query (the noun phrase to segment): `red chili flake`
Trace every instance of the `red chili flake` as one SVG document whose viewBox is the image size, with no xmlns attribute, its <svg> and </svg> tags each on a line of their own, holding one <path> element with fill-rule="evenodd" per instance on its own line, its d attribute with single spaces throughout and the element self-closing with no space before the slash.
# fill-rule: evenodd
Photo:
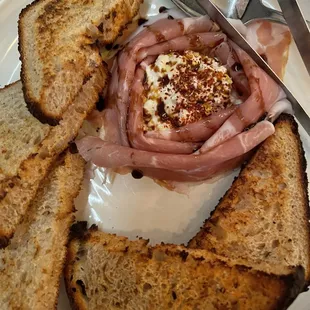
<svg viewBox="0 0 310 310">
<path fill-rule="evenodd" d="M 232 104 L 230 101 L 231 86 L 223 84 L 223 79 L 226 79 L 226 74 L 222 72 L 218 72 L 212 68 L 208 68 L 204 70 L 200 70 L 200 64 L 195 62 L 192 55 L 186 51 L 182 52 L 174 52 L 173 55 L 180 56 L 184 55 L 185 63 L 179 64 L 176 66 L 180 73 L 181 74 L 176 75 L 170 80 L 167 75 L 166 75 L 160 79 L 160 85 L 167 88 L 164 99 L 166 100 L 173 92 L 180 95 L 176 95 L 176 103 L 172 114 L 168 115 L 165 111 L 165 106 L 163 102 L 159 102 L 156 113 L 160 117 L 162 121 L 176 127 L 183 125 L 189 122 L 194 122 L 218 110 L 229 106 Z M 202 57 L 202 61 L 206 64 L 212 64 L 212 60 L 208 57 Z M 212 90 L 213 94 L 204 93 L 204 89 L 208 88 Z M 179 114 L 182 110 L 187 112 L 188 114 L 181 116 Z"/>
</svg>

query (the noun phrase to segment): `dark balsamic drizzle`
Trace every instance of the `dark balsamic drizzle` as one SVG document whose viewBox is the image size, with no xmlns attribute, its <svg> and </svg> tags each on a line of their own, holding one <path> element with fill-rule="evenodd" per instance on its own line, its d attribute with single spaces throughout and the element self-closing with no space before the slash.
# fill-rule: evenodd
<svg viewBox="0 0 310 310">
<path fill-rule="evenodd" d="M 164 6 L 161 6 L 159 9 L 159 13 L 164 13 L 168 11 L 169 9 Z"/>
<path fill-rule="evenodd" d="M 105 106 L 105 102 L 103 97 L 100 97 L 98 102 L 96 104 L 96 109 L 100 112 L 102 112 L 104 110 Z"/>
<path fill-rule="evenodd" d="M 140 18 L 138 21 L 138 25 L 140 26 L 146 23 L 147 21 L 148 23 L 148 20 L 144 18 Z"/>
<path fill-rule="evenodd" d="M 233 66 L 233 70 L 236 72 L 241 71 L 243 68 L 241 64 L 239 63 L 235 63 Z"/>
<path fill-rule="evenodd" d="M 174 17 L 170 15 L 168 15 L 168 20 L 174 20 Z"/>
<path fill-rule="evenodd" d="M 141 179 L 143 178 L 143 174 L 142 171 L 138 170 L 133 170 L 132 173 L 132 177 L 135 179 Z"/>
</svg>

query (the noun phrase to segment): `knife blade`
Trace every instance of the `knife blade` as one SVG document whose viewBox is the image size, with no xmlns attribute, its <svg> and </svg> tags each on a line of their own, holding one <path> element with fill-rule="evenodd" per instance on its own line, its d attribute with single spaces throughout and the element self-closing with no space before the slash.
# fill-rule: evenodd
<svg viewBox="0 0 310 310">
<path fill-rule="evenodd" d="M 236 5 L 236 9 L 238 14 L 238 18 L 241 19 L 242 19 L 243 16 L 245 12 L 246 11 L 249 4 L 250 0 L 240 0 L 238 1 L 237 1 Z"/>
<path fill-rule="evenodd" d="M 243 16 L 247 8 L 250 1 L 251 0 L 213 0 L 214 4 L 216 4 L 219 8 L 227 17 L 237 19 L 241 19 Z M 188 13 L 192 16 L 197 16 L 204 15 L 205 13 L 203 9 L 201 7 L 197 2 L 196 0 L 172 0 L 173 3 L 182 10 Z"/>
<path fill-rule="evenodd" d="M 187 14 L 191 16 L 197 17 L 201 16 L 205 14 L 204 10 L 199 6 L 195 0 L 172 0 L 173 3 L 181 10 Z"/>
<path fill-rule="evenodd" d="M 276 83 L 280 86 L 287 95 L 287 99 L 291 102 L 294 109 L 295 115 L 310 137 L 310 118 L 288 88 L 285 85 L 282 81 L 270 67 L 260 56 L 248 43 L 244 38 L 229 22 L 217 7 L 209 0 L 197 0 L 197 2 L 209 17 L 218 24 L 223 31 L 233 41 L 249 55 L 270 77 L 274 79 Z"/>
<path fill-rule="evenodd" d="M 305 65 L 310 76 L 310 31 L 308 26 L 303 15 L 299 6 L 296 0 L 278 0 L 279 4 L 282 10 L 282 12 L 293 36 L 294 40 L 302 58 Z"/>
</svg>

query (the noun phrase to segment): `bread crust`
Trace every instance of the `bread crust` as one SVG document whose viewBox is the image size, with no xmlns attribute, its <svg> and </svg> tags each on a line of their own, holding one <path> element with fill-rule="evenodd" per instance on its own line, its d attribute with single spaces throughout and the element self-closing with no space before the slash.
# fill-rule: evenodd
<svg viewBox="0 0 310 310">
<path fill-rule="evenodd" d="M 93 225 L 87 232 L 85 223 L 81 223 L 77 233 L 70 242 L 65 270 L 65 280 L 67 292 L 73 309 L 86 309 L 91 310 L 88 303 L 91 296 L 87 295 L 89 291 L 88 285 L 92 285 L 92 290 L 96 289 L 93 285 L 88 282 L 91 277 L 87 277 L 86 283 L 82 275 L 81 268 L 88 274 L 95 271 L 85 269 L 83 262 L 92 255 L 87 251 L 92 251 L 93 246 L 111 253 L 121 253 L 120 256 L 131 257 L 135 260 L 146 262 L 148 261 L 157 260 L 156 253 L 165 253 L 164 255 L 170 257 L 171 263 L 184 264 L 183 268 L 187 268 L 186 262 L 189 257 L 199 264 L 206 261 L 210 267 L 215 266 L 222 268 L 224 272 L 231 269 L 238 273 L 242 274 L 241 279 L 244 277 L 257 278 L 257 285 L 265 286 L 269 282 L 281 289 L 281 294 L 277 301 L 275 295 L 270 300 L 270 310 L 279 310 L 286 309 L 301 291 L 301 289 L 304 285 L 304 272 L 303 268 L 292 269 L 292 273 L 279 276 L 256 270 L 248 266 L 244 266 L 206 251 L 187 249 L 181 246 L 163 244 L 152 247 L 148 246 L 148 240 L 129 241 L 124 237 L 120 237 L 100 232 Z M 140 280 L 140 271 L 137 269 L 137 274 L 132 276 Z M 254 309 L 260 309 L 259 305 L 253 304 Z M 227 291 L 232 284 L 234 283 L 227 283 Z M 225 299 L 225 290 L 223 290 L 223 299 Z M 227 300 L 231 297 L 226 294 Z M 155 272 L 160 273 L 160 268 Z M 96 294 L 101 294 L 100 289 Z M 101 257 L 100 253 L 95 257 Z M 278 294 L 275 290 L 274 294 Z M 138 286 L 139 280 L 136 285 Z"/>
<path fill-rule="evenodd" d="M 40 309 L 56 309 L 59 291 L 59 283 L 66 257 L 70 226 L 74 220 L 74 201 L 80 190 L 84 172 L 85 162 L 80 155 L 66 151 L 57 158 L 50 173 L 41 184 L 36 197 L 32 203 L 28 213 L 24 217 L 8 247 L 0 251 L 0 258 L 2 262 L 2 270 L 0 274 L 0 302 L 4 308 L 8 306 L 13 309 L 35 308 Z M 18 270 L 19 265 L 22 271 Z M 46 235 L 46 239 L 41 237 Z"/>
<path fill-rule="evenodd" d="M 95 107 L 96 103 L 99 99 L 99 92 L 106 86 L 108 73 L 107 67 L 103 66 L 102 68 L 98 68 L 97 72 L 88 81 L 77 97 L 75 103 L 68 108 L 61 123 L 57 126 L 53 127 L 47 137 L 43 140 L 36 153 L 30 155 L 28 159 L 23 162 L 17 174 L 14 178 L 15 182 L 13 187 L 9 186 L 5 186 L 5 194 L 0 197 L 0 248 L 6 246 L 9 240 L 13 235 L 16 227 L 20 222 L 30 203 L 35 196 L 41 181 L 45 178 L 59 154 L 63 152 L 68 146 L 70 142 L 74 140 L 84 120 Z"/>
<path fill-rule="evenodd" d="M 92 76 L 102 61 L 96 41 L 88 33 L 88 26 L 102 28 L 103 32 L 98 40 L 102 44 L 112 43 L 121 31 L 138 12 L 140 3 L 144 0 L 110 0 L 111 11 L 105 13 L 100 17 L 89 18 L 86 30 L 78 24 L 80 33 L 74 34 L 74 40 L 69 44 L 65 45 L 60 37 L 62 27 L 66 27 L 66 21 L 70 0 L 62 0 L 57 2 L 49 0 L 36 0 L 21 11 L 19 22 L 19 44 L 20 58 L 22 62 L 21 77 L 25 99 L 30 112 L 42 122 L 55 126 L 61 121 L 63 114 L 72 103 L 80 90 L 88 79 Z M 26 25 L 27 21 L 33 18 L 32 14 L 36 14 L 34 18 L 33 27 L 42 27 L 43 32 L 38 39 L 35 37 L 37 28 L 29 35 Z M 34 40 L 38 46 L 33 50 L 39 55 L 34 65 L 30 58 L 30 40 Z M 91 14 L 91 5 L 97 2 L 105 4 L 104 0 L 87 0 L 82 3 Z M 53 55 L 53 48 L 59 49 L 57 55 L 59 63 L 55 64 L 55 59 Z M 43 33 L 46 37 L 40 47 Z M 34 87 L 39 88 L 39 93 L 35 94 Z M 33 81 L 41 80 L 35 87 Z M 63 87 L 63 84 L 68 84 L 68 87 Z M 104 21 L 99 24 L 100 18 Z M 74 29 L 74 24 L 69 26 Z M 56 67 L 61 67 L 60 72 Z M 69 31 L 64 28 L 63 32 Z M 46 45 L 49 44 L 49 51 Z M 35 74 L 35 77 L 30 77 Z"/>
<path fill-rule="evenodd" d="M 249 191 L 251 187 L 245 189 L 243 185 L 248 184 L 247 174 L 250 174 L 256 162 L 273 155 L 269 154 L 269 141 L 273 141 L 274 136 L 265 141 L 262 145 L 256 152 L 250 161 L 243 166 L 238 177 L 236 177 L 231 187 L 220 200 L 218 205 L 211 213 L 210 218 L 206 220 L 203 226 L 196 236 L 191 239 L 188 246 L 191 248 L 204 248 L 212 251 L 220 255 L 228 256 L 228 252 L 223 252 L 220 240 L 217 247 L 215 240 L 216 231 L 211 228 L 217 226 L 217 221 L 223 219 L 226 224 L 226 218 L 233 218 L 237 212 L 235 206 L 239 203 L 242 191 Z M 299 159 L 297 175 L 300 176 L 300 197 L 302 197 L 302 202 L 299 208 L 298 212 L 304 214 L 300 229 L 308 236 L 308 240 L 306 244 L 296 245 L 300 247 L 306 246 L 308 249 L 308 256 L 310 255 L 310 228 L 309 221 L 310 217 L 309 210 L 308 181 L 306 171 L 306 161 L 304 152 L 298 131 L 298 126 L 293 116 L 285 114 L 282 114 L 275 124 L 276 128 L 280 126 L 286 126 L 284 130 L 288 130 L 288 135 L 293 134 L 295 142 L 297 146 L 295 150 Z M 306 273 L 306 280 L 305 289 L 310 283 L 310 260 L 307 256 L 307 261 L 300 262 Z M 251 241 L 245 239 L 243 243 L 245 247 L 249 247 L 247 251 L 251 254 Z M 265 165 L 262 161 L 258 169 Z M 275 163 L 278 159 L 273 159 L 269 158 Z M 265 172 L 270 171 L 266 165 Z M 246 215 L 244 215 L 244 221 L 247 221 Z M 256 206 L 256 208 L 263 208 L 263 206 Z M 237 217 L 231 221 L 238 221 Z M 231 233 L 234 234 L 234 231 L 227 232 L 227 234 Z M 251 170 L 247 171 L 249 166 L 251 166 Z M 250 181 L 254 178 L 250 176 Z M 238 214 L 242 214 L 240 210 Z M 233 224 L 226 225 L 228 227 Z M 225 246 L 228 248 L 229 244 Z M 274 166 L 272 169 L 276 169 Z M 221 221 L 221 227 L 223 225 Z"/>
</svg>

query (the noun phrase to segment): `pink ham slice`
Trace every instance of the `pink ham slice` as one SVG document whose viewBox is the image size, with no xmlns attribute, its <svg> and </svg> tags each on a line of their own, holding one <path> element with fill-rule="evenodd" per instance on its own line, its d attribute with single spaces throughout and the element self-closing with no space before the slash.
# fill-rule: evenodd
<svg viewBox="0 0 310 310">
<path fill-rule="evenodd" d="M 228 41 L 223 33 L 216 32 L 218 28 L 208 17 L 180 20 L 161 20 L 148 27 L 134 38 L 125 48 L 115 61 L 111 82 L 108 93 L 107 108 L 102 114 L 106 134 L 105 141 L 94 137 L 86 137 L 77 142 L 78 149 L 83 157 L 99 166 L 116 169 L 128 167 L 139 170 L 145 175 L 158 179 L 172 181 L 202 181 L 227 170 L 235 167 L 259 144 L 274 133 L 274 127 L 270 121 L 261 121 L 249 130 L 244 131 L 248 126 L 258 121 L 266 112 L 270 112 L 268 119 L 273 120 L 284 110 L 289 110 L 290 104 L 286 101 L 283 92 L 271 78 L 257 66 L 247 54 L 232 42 Z M 237 90 L 246 100 L 241 104 L 216 113 L 198 122 L 169 130 L 144 132 L 143 106 L 144 102 L 144 76 L 147 65 L 154 62 L 157 55 L 172 50 L 200 50 L 218 58 L 228 69 Z"/>
<path fill-rule="evenodd" d="M 139 66 L 135 74 L 134 81 L 132 85 L 131 90 L 128 118 L 128 135 L 131 146 L 137 149 L 163 153 L 191 154 L 201 146 L 201 143 L 183 142 L 188 140 L 178 141 L 164 141 L 159 139 L 148 137 L 144 135 L 144 129 L 143 106 L 145 101 L 144 94 L 144 87 L 143 83 L 145 72 L 141 66 Z M 205 34 L 198 34 L 199 40 L 199 46 L 206 48 L 212 48 L 224 40 L 226 40 L 226 36 L 223 34 L 209 32 Z M 205 133 L 208 134 L 212 128 L 213 130 L 215 123 L 217 124 L 224 119 L 218 116 L 213 124 L 206 122 L 204 123 L 200 122 L 200 124 L 204 125 Z M 160 54 L 165 52 L 166 46 L 159 44 L 154 46 L 156 49 L 156 53 Z M 144 54 L 145 58 L 152 60 L 154 55 Z M 196 142 L 203 141 L 196 138 Z M 230 113 L 232 109 L 225 113 Z M 207 128 L 206 124 L 211 126 Z M 186 44 L 190 44 L 189 40 Z M 186 45 L 182 47 L 186 49 Z M 214 115 L 212 119 L 216 119 Z M 194 134 L 194 130 L 190 133 Z M 145 64 L 149 63 L 146 60 Z"/>
<path fill-rule="evenodd" d="M 130 107 L 128 121 L 128 134 L 131 146 L 137 149 L 142 150 L 154 152 L 165 153 L 191 154 L 201 146 L 201 144 L 194 143 L 188 142 L 184 143 L 175 141 L 167 141 L 150 138 L 145 137 L 144 132 L 143 106 L 145 101 L 143 95 L 144 90 L 143 81 L 145 72 L 141 67 L 137 69 L 135 76 L 135 80 L 132 87 L 130 99 Z"/>
<path fill-rule="evenodd" d="M 226 35 L 222 33 L 207 32 L 205 33 L 200 33 L 187 35 L 183 36 L 158 44 L 156 44 L 150 47 L 140 49 L 137 55 L 137 61 L 138 63 L 147 57 L 166 53 L 172 51 L 182 51 L 187 50 L 198 51 L 210 48 L 210 49 L 217 45 L 221 42 L 226 40 Z"/>
<path fill-rule="evenodd" d="M 174 128 L 157 131 L 148 131 L 145 135 L 146 137 L 160 139 L 164 140 L 179 141 L 195 142 L 204 141 L 211 137 L 216 130 L 228 119 L 237 108 L 235 105 L 224 110 L 214 113 L 208 117 L 197 122 L 188 124 L 178 128 Z"/>
<path fill-rule="evenodd" d="M 109 168 L 129 167 L 134 168 L 154 168 L 167 170 L 195 176 L 198 174 L 203 180 L 210 176 L 209 170 L 214 167 L 245 154 L 263 141 L 268 137 L 274 133 L 274 128 L 273 124 L 267 121 L 262 121 L 249 130 L 240 134 L 223 144 L 218 146 L 209 152 L 198 155 L 193 154 L 189 155 L 167 154 L 158 153 L 139 150 L 106 142 L 96 137 L 87 137 L 77 142 L 78 149 L 83 158 L 91 161 L 98 166 Z"/>
<path fill-rule="evenodd" d="M 242 98 L 245 99 L 249 98 L 250 92 L 249 81 L 242 67 L 236 54 L 228 42 L 223 42 L 217 46 L 212 50 L 212 54 L 220 60 L 222 64 L 226 65 L 228 71 L 234 82 L 234 86 L 237 91 Z"/>
<path fill-rule="evenodd" d="M 120 141 L 122 145 L 128 146 L 129 144 L 127 137 L 127 117 L 129 93 L 135 74 L 137 63 L 137 54 L 142 48 L 146 48 L 184 35 L 214 31 L 218 30 L 218 27 L 208 17 L 204 16 L 205 17 L 193 18 L 187 18 L 180 20 L 168 20 L 170 19 L 161 20 L 148 27 L 140 33 L 128 44 L 120 55 L 118 60 L 119 68 L 119 79 L 118 96 L 115 103 L 118 108 L 120 116 L 120 122 L 119 122 L 121 137 Z"/>
<path fill-rule="evenodd" d="M 275 81 L 266 74 L 242 49 L 232 42 L 230 42 L 238 57 L 248 79 L 250 87 L 251 93 L 250 97 L 237 109 L 215 133 L 211 138 L 207 140 L 203 146 L 199 149 L 198 154 L 206 152 L 230 139 L 244 130 L 245 128 L 254 123 L 267 112 L 268 112 L 277 101 L 282 100 L 286 97 L 282 89 L 277 85 Z"/>
</svg>

